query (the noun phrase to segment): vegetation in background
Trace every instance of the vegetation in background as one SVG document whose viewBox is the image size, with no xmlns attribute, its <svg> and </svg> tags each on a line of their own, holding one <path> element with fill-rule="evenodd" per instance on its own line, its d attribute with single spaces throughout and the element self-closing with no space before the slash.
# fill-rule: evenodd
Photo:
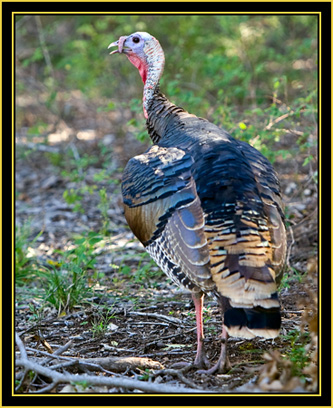
<svg viewBox="0 0 333 408">
<path fill-rule="evenodd" d="M 317 120 L 317 17 L 310 15 L 279 15 L 251 16 L 247 15 L 171 16 L 123 16 L 113 15 L 99 16 L 79 15 L 75 16 L 16 16 L 17 69 L 22 77 L 17 86 L 17 96 L 24 95 L 28 90 L 63 120 L 69 119 L 71 114 L 69 106 L 73 92 L 79 92 L 83 99 L 101 99 L 106 100 L 98 108 L 100 112 L 120 110 L 130 106 L 133 116 L 128 123 L 139 138 L 143 139 L 146 134 L 141 108 L 142 85 L 138 74 L 123 56 L 109 56 L 108 44 L 122 35 L 138 31 L 148 31 L 160 40 L 166 55 L 166 63 L 161 88 L 171 100 L 199 116 L 205 117 L 226 128 L 239 138 L 248 141 L 273 160 L 279 153 L 291 157 L 299 151 L 306 155 L 308 146 L 315 144 L 314 130 Z M 273 147 L 287 132 L 296 132 L 297 142 L 295 146 L 275 152 Z M 29 133 L 45 130 L 46 123 L 37 117 L 32 118 Z M 17 126 L 22 126 L 22 108 L 18 105 Z M 38 72 L 38 82 L 32 88 L 28 77 L 35 77 Z"/>
</svg>

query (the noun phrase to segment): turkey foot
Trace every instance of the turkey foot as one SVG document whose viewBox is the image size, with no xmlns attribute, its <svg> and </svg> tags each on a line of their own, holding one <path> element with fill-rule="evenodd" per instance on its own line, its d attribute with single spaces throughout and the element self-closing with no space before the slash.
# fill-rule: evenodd
<svg viewBox="0 0 333 408">
<path fill-rule="evenodd" d="M 214 366 L 207 370 L 199 370 L 198 373 L 201 374 L 208 374 L 208 375 L 216 373 L 224 373 L 228 372 L 231 368 L 231 367 L 227 354 L 227 342 L 228 334 L 225 328 L 225 326 L 223 326 L 221 338 L 222 340 L 221 351 L 220 356 L 217 362 Z"/>
<path fill-rule="evenodd" d="M 197 353 L 193 366 L 197 368 L 208 368 L 211 366 L 210 362 L 207 357 L 206 354 L 203 344 L 203 341 L 202 343 L 198 343 L 198 350 L 200 345 L 201 345 L 201 347 L 200 351 L 197 351 Z"/>
<path fill-rule="evenodd" d="M 200 369 L 209 368 L 211 365 L 206 355 L 205 348 L 204 350 L 203 340 L 201 339 L 198 343 L 197 352 L 196 357 L 193 363 L 183 362 L 178 362 L 171 365 L 171 368 L 176 369 L 183 369 L 198 368 Z"/>
</svg>

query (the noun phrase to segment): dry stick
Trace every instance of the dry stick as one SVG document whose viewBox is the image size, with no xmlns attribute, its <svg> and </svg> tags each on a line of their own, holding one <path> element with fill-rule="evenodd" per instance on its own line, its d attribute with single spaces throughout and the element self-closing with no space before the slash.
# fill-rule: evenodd
<svg viewBox="0 0 333 408">
<path fill-rule="evenodd" d="M 84 382 L 93 385 L 97 385 L 113 387 L 122 387 L 131 390 L 138 389 L 150 393 L 175 393 L 179 394 L 184 393 L 202 393 L 202 390 L 185 388 L 186 387 L 178 387 L 162 384 L 149 383 L 131 379 L 123 378 L 88 375 L 71 374 L 67 373 L 63 374 L 41 365 L 28 359 L 27 354 L 22 341 L 16 333 L 16 342 L 21 354 L 21 358 L 16 360 L 16 365 L 22 367 L 27 371 L 31 371 L 46 376 L 52 380 L 52 390 L 58 383 Z M 50 389 L 51 385 L 46 387 L 48 392 Z M 39 390 L 39 392 L 44 392 L 45 388 L 43 390 Z"/>
<path fill-rule="evenodd" d="M 265 130 L 267 130 L 271 129 L 272 126 L 276 124 L 285 119 L 294 113 L 293 111 L 290 112 L 285 114 L 277 118 L 272 121 L 270 121 L 270 122 L 265 128 Z"/>
<path fill-rule="evenodd" d="M 81 360 L 75 359 L 70 360 L 72 361 L 66 361 L 68 362 L 61 363 L 54 365 L 52 365 L 52 370 L 76 367 L 80 368 L 83 372 L 89 373 L 89 368 L 90 370 L 91 371 L 100 371 L 110 375 L 117 375 L 115 376 L 119 375 L 115 373 L 107 370 L 100 366 L 100 365 L 92 363 L 82 362 Z"/>
<path fill-rule="evenodd" d="M 286 264 L 289 269 L 291 269 L 290 260 L 291 250 L 295 242 L 294 237 L 293 230 L 291 226 L 289 226 L 289 230 L 291 238 L 291 242 L 287 251 L 286 260 Z"/>
<path fill-rule="evenodd" d="M 28 359 L 27 353 L 21 340 L 19 336 L 16 333 L 16 343 L 18 346 L 21 354 L 21 358 L 26 359 Z M 18 391 L 21 387 L 25 379 L 27 374 L 29 371 L 28 369 L 24 368 L 24 372 L 21 379 L 19 383 L 15 388 L 15 391 Z"/>
<path fill-rule="evenodd" d="M 18 384 L 15 388 L 15 392 L 19 391 L 29 371 L 30 370 L 24 369 L 24 373 L 23 371 L 22 376 Z M 18 376 L 17 379 L 19 378 Z"/>
<path fill-rule="evenodd" d="M 151 317 L 169 322 L 170 323 L 177 324 L 182 324 L 182 322 L 180 319 L 173 317 L 155 313 L 152 313 L 138 312 L 131 311 L 126 313 L 129 315 L 134 315 L 147 317 Z"/>
<path fill-rule="evenodd" d="M 78 359 L 71 359 L 73 360 L 53 365 L 52 364 L 52 369 L 55 370 L 61 368 L 61 369 L 73 367 L 77 367 L 81 369 L 83 371 L 89 374 L 89 370 L 92 371 L 100 371 L 110 375 L 118 376 L 121 374 L 118 374 L 112 371 L 107 370 L 103 367 L 97 364 L 93 363 L 86 362 Z"/>
<path fill-rule="evenodd" d="M 72 360 L 72 358 L 70 357 L 68 357 L 57 355 L 54 353 L 52 355 L 52 353 L 41 350 L 39 350 L 35 348 L 30 347 L 26 347 L 26 351 L 28 351 L 32 352 L 36 354 L 40 354 L 49 357 L 48 359 L 45 359 L 40 362 L 41 365 L 45 365 L 45 363 L 49 363 L 51 360 L 56 359 L 68 360 Z"/>
<path fill-rule="evenodd" d="M 35 394 L 46 393 L 53 390 L 57 385 L 57 383 L 55 382 L 51 382 L 50 384 L 46 386 L 39 390 L 32 392 L 32 394 Z"/>
<path fill-rule="evenodd" d="M 190 370 L 188 369 L 192 367 L 185 367 L 185 369 L 178 370 L 174 369 L 165 369 L 157 371 L 156 370 L 153 374 L 154 376 L 163 375 L 169 375 L 178 377 L 178 379 L 192 388 L 197 389 L 203 389 L 201 386 L 196 384 L 187 378 L 183 375 L 184 372 Z"/>
<path fill-rule="evenodd" d="M 63 352 L 64 352 L 72 345 L 73 341 L 71 340 L 64 345 L 58 348 L 54 353 L 49 355 L 50 358 L 44 360 L 41 364 L 47 364 L 53 359 L 60 356 Z"/>
<path fill-rule="evenodd" d="M 301 315 L 305 312 L 302 310 L 297 311 L 293 310 L 288 310 L 286 309 L 281 313 L 286 314 L 292 314 Z"/>
<path fill-rule="evenodd" d="M 39 15 L 35 15 L 35 19 L 37 27 L 38 35 L 43 54 L 45 61 L 46 64 L 49 69 L 50 73 L 54 80 L 55 77 L 53 67 L 46 43 L 46 41 L 40 17 Z"/>
<path fill-rule="evenodd" d="M 131 325 L 135 326 L 144 325 L 151 325 L 160 326 L 169 327 L 169 323 L 155 322 L 149 322 L 139 321 L 137 322 L 131 322 Z"/>
</svg>

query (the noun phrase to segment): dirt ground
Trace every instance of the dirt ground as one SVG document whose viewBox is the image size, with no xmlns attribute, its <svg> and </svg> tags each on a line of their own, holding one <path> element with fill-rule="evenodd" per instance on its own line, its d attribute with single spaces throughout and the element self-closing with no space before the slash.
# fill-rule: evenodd
<svg viewBox="0 0 333 408">
<path fill-rule="evenodd" d="M 85 175 L 85 185 L 97 184 L 99 188 L 106 186 L 110 199 L 108 211 L 110 234 L 105 240 L 105 245 L 99 251 L 94 269 L 104 273 L 88 305 L 78 305 L 66 313 L 60 313 L 51 306 L 43 307 L 43 312 L 36 318 L 36 312 L 43 306 L 28 287 L 16 287 L 16 330 L 24 344 L 29 358 L 38 362 L 45 361 L 45 353 L 52 354 L 69 342 L 67 349 L 60 356 L 79 360 L 114 357 L 141 357 L 159 363 L 156 370 L 133 365 L 119 370 L 96 369 L 67 364 L 66 372 L 125 377 L 157 384 L 165 384 L 218 393 L 231 392 L 307 392 L 315 387 L 314 374 L 306 374 L 301 382 L 293 382 L 295 375 L 284 358 L 293 352 L 292 333 L 304 327 L 309 333 L 309 293 L 317 294 L 316 270 L 317 250 L 317 189 L 309 169 L 302 167 L 303 158 L 296 158 L 293 162 L 276 161 L 275 166 L 279 174 L 289 216 L 288 238 L 289 248 L 287 263 L 286 279 L 280 293 L 282 308 L 282 335 L 273 340 L 245 340 L 232 337 L 228 343 L 229 356 L 232 367 L 229 373 L 212 375 L 198 374 L 194 368 L 177 375 L 172 369 L 172 364 L 180 362 L 193 362 L 196 350 L 195 314 L 190 295 L 173 286 L 159 273 L 140 282 L 134 278 L 138 265 L 150 265 L 154 272 L 157 268 L 149 263 L 149 257 L 142 258 L 143 248 L 133 237 L 125 222 L 122 209 L 119 183 L 99 184 L 94 175 L 101 171 L 100 163 L 91 164 Z M 56 258 L 54 250 L 62 250 L 70 245 L 72 234 L 100 230 L 102 223 L 98 202 L 98 189 L 83 198 L 80 202 L 84 212 L 73 211 L 73 206 L 65 202 L 63 192 L 75 187 L 72 181 L 62 175 L 48 159 L 47 152 L 63 154 L 70 149 L 81 157 L 87 152 L 92 156 L 100 152 L 97 143 L 102 142 L 110 148 L 114 165 L 113 179 L 121 181 L 121 172 L 117 171 L 133 155 L 145 150 L 145 146 L 126 135 L 121 138 L 106 133 L 103 123 L 98 124 L 102 137 L 98 134 L 91 140 L 58 141 L 47 146 L 29 142 L 22 129 L 17 140 L 16 183 L 16 223 L 21 226 L 26 220 L 31 219 L 32 237 L 43 231 L 35 243 L 34 254 L 41 262 Z M 23 378 L 22 369 L 17 366 L 17 381 L 19 393 L 38 392 L 91 392 L 121 393 L 142 392 L 119 387 L 85 387 L 61 383 L 48 387 L 50 380 L 42 374 Z M 211 362 L 216 362 L 220 351 L 220 335 L 222 317 L 214 299 L 207 296 L 204 311 L 206 349 Z M 127 265 L 130 272 L 126 275 L 111 265 Z M 87 128 L 97 127 L 93 119 L 85 118 Z M 96 327 L 101 320 L 108 328 L 99 332 Z M 311 346 L 311 352 L 316 351 L 312 341 Z M 55 360 L 58 364 L 66 360 Z"/>
</svg>

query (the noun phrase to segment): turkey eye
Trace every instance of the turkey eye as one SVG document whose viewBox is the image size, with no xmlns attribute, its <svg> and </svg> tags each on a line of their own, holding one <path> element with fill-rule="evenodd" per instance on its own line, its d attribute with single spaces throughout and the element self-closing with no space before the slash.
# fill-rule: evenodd
<svg viewBox="0 0 333 408">
<path fill-rule="evenodd" d="M 141 40 L 137 37 L 133 37 L 132 41 L 135 43 L 139 43 L 140 41 Z"/>
</svg>

